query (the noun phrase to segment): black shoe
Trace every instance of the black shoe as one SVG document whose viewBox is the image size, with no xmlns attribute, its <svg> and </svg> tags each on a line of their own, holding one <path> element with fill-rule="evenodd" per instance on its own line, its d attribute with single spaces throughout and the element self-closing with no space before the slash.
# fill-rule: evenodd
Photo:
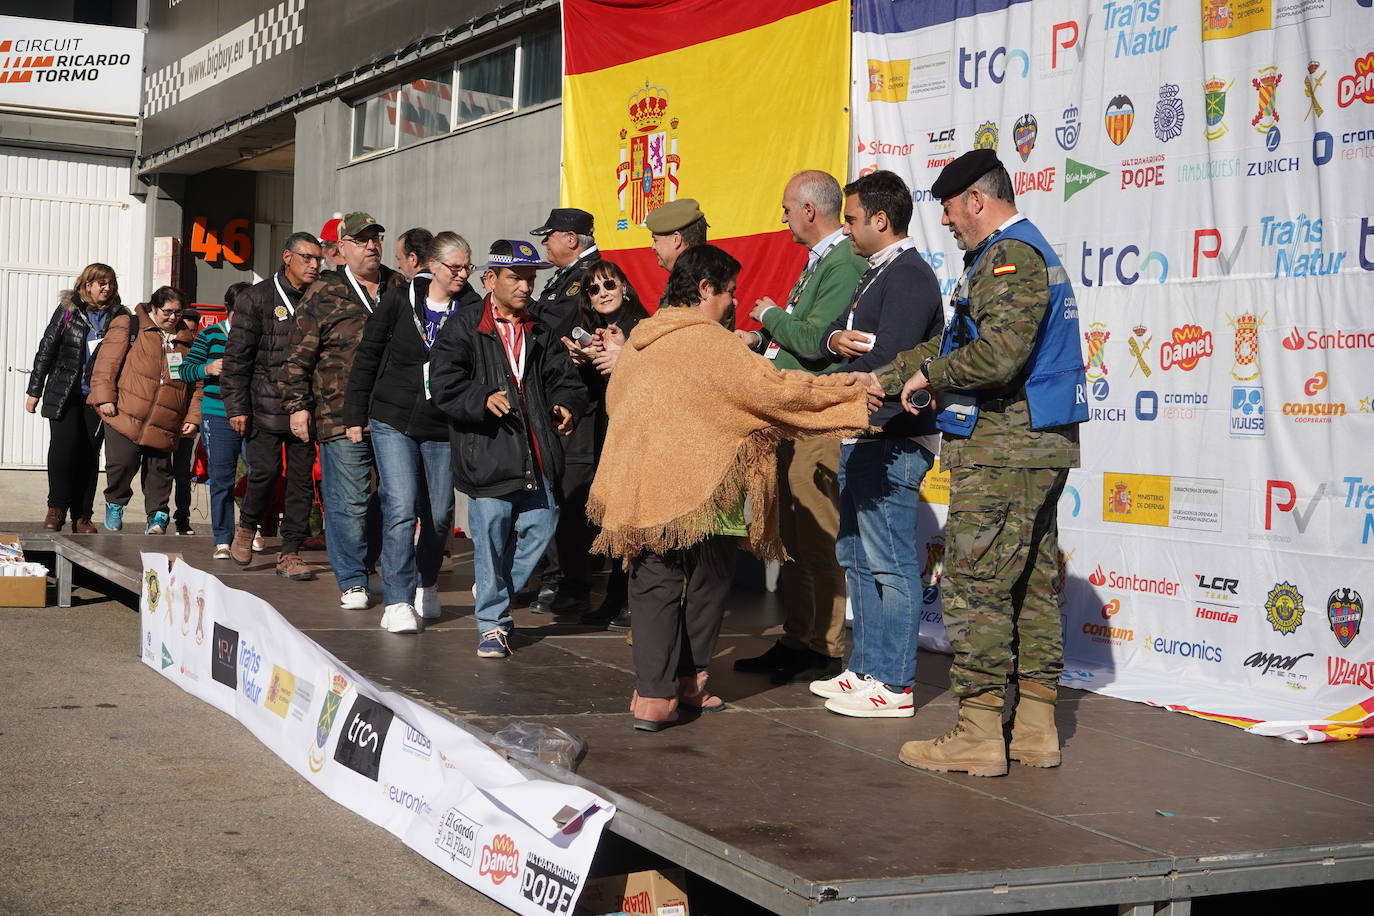
<svg viewBox="0 0 1374 916">
<path fill-rule="evenodd" d="M 842 659 L 829 656 L 807 649 L 793 662 L 779 667 L 770 673 L 770 683 L 777 685 L 782 685 L 799 682 L 807 682 L 832 678 L 840 674 L 844 668 Z"/>
<path fill-rule="evenodd" d="M 606 625 L 624 611 L 624 607 L 619 601 L 615 601 L 608 597 L 601 604 L 597 609 L 588 611 L 582 615 L 582 622 L 593 625 Z"/>
<path fill-rule="evenodd" d="M 552 608 L 556 595 L 554 589 L 541 587 L 535 599 L 529 604 L 528 608 L 531 612 L 539 614 L 550 614 L 554 613 Z"/>
<path fill-rule="evenodd" d="M 738 672 L 766 674 L 788 665 L 798 664 L 802 661 L 806 661 L 809 650 L 797 650 L 787 647 L 780 642 L 776 643 L 760 656 L 735 660 L 732 669 Z"/>
<path fill-rule="evenodd" d="M 579 596 L 566 594 L 560 592 L 554 599 L 551 606 L 551 612 L 556 616 L 576 616 L 580 617 L 590 612 L 590 608 L 585 594 Z"/>
<path fill-rule="evenodd" d="M 618 631 L 627 631 L 631 630 L 631 614 L 630 609 L 626 608 L 621 610 L 619 614 L 608 623 L 608 629 Z"/>
</svg>

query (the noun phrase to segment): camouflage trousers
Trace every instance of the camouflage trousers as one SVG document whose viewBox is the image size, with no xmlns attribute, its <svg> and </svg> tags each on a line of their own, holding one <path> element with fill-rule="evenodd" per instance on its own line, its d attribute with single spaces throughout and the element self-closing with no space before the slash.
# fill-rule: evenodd
<svg viewBox="0 0 1374 916">
<path fill-rule="evenodd" d="M 1063 667 L 1061 616 L 1054 584 L 1058 569 L 1057 504 L 1066 482 L 1068 469 L 969 466 L 952 469 L 945 562 L 941 586 L 944 624 L 956 656 L 950 670 L 951 693 L 964 698 L 990 691 L 1002 696 L 1011 677 L 1017 677 L 1056 687 Z"/>
</svg>

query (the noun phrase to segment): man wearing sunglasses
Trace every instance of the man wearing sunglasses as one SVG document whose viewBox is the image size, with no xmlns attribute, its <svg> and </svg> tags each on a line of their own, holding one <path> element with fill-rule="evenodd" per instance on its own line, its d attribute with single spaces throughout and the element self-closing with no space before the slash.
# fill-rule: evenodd
<svg viewBox="0 0 1374 916">
<path fill-rule="evenodd" d="M 337 271 L 325 272 L 302 298 L 279 378 L 283 407 L 290 415 L 290 431 L 300 442 L 318 441 L 326 541 L 329 561 L 341 593 L 340 604 L 344 609 L 365 610 L 369 603 L 367 588 L 368 569 L 380 550 L 380 513 L 372 488 L 373 454 L 368 438 L 356 443 L 347 438 L 344 408 L 347 383 L 363 328 L 385 290 L 404 283 L 404 276 L 382 264 L 384 228 L 369 213 L 357 211 L 345 215 L 339 229 L 344 263 Z"/>
<path fill-rule="evenodd" d="M 298 553 L 309 534 L 307 523 L 313 499 L 312 471 L 314 448 L 292 436 L 288 412 L 284 409 L 277 379 L 303 292 L 318 279 L 323 250 L 316 237 L 304 231 L 290 235 L 282 255 L 282 269 L 238 295 L 223 356 L 219 384 L 229 428 L 246 440 L 246 458 L 252 468 L 230 550 L 231 559 L 242 568 L 252 563 L 252 544 L 262 516 L 267 512 L 276 483 L 282 472 L 282 453 L 285 445 L 285 509 L 281 523 L 282 545 L 276 572 L 281 577 L 298 581 L 313 580 L 314 574 Z"/>
<path fill-rule="evenodd" d="M 541 564 L 541 589 L 531 611 L 559 614 L 581 614 L 587 610 L 591 581 L 589 528 L 583 509 L 594 472 L 594 423 L 579 415 L 571 438 L 565 442 L 565 471 L 559 482 L 558 501 L 563 510 L 554 539 L 550 543 Z M 581 292 L 591 269 L 602 258 L 593 236 L 594 220 L 592 214 L 577 208 L 554 208 L 542 225 L 529 234 L 541 237 L 550 264 L 557 268 L 529 309 L 532 316 L 551 330 L 554 341 L 569 336 L 578 319 Z"/>
</svg>

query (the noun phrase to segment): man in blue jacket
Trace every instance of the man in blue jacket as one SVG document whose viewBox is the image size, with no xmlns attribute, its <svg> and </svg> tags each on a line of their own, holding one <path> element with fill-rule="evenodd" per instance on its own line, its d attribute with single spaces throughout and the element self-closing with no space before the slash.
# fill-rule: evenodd
<svg viewBox="0 0 1374 916">
<path fill-rule="evenodd" d="M 914 716 L 913 693 L 922 590 L 915 547 L 920 483 L 933 464 L 939 440 L 931 414 L 910 415 L 891 397 L 869 419 L 878 432 L 842 443 L 839 468 L 840 514 L 837 549 L 854 615 L 853 646 L 847 670 L 832 678 L 811 682 L 812 693 L 827 698 L 826 708 L 842 715 L 879 718 Z M 938 281 L 906 233 L 913 210 L 912 194 L 900 177 L 889 171 L 877 171 L 845 186 L 844 230 L 857 254 L 868 259 L 868 266 L 847 306 L 822 335 L 822 353 L 839 360 L 842 371 L 868 372 L 922 342 L 939 336 L 945 323 Z"/>
<path fill-rule="evenodd" d="M 554 533 L 559 512 L 555 495 L 564 464 L 562 441 L 586 407 L 586 393 L 565 348 L 551 330 L 528 314 L 536 271 L 551 266 L 524 240 L 499 240 L 493 243 L 483 281 L 487 294 L 480 304 L 463 308 L 444 325 L 430 353 L 430 389 L 435 405 L 452 419 L 451 440 L 455 486 L 469 497 L 468 524 L 473 542 L 480 658 L 504 658 L 510 654 L 507 638 L 514 625 L 510 612 L 510 598 L 523 587 Z"/>
</svg>

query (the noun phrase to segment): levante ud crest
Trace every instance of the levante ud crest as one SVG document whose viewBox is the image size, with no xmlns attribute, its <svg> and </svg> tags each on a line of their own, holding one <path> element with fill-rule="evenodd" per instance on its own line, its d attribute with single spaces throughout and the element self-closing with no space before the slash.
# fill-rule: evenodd
<svg viewBox="0 0 1374 916">
<path fill-rule="evenodd" d="M 616 172 L 620 214 L 617 229 L 625 229 L 632 225 L 642 225 L 647 214 L 662 204 L 676 199 L 679 183 L 677 175 L 680 164 L 678 152 L 678 118 L 668 118 L 669 94 L 666 89 L 652 85 L 646 80 L 645 85 L 630 95 L 627 106 L 628 126 L 620 130 L 619 164 Z"/>
</svg>

